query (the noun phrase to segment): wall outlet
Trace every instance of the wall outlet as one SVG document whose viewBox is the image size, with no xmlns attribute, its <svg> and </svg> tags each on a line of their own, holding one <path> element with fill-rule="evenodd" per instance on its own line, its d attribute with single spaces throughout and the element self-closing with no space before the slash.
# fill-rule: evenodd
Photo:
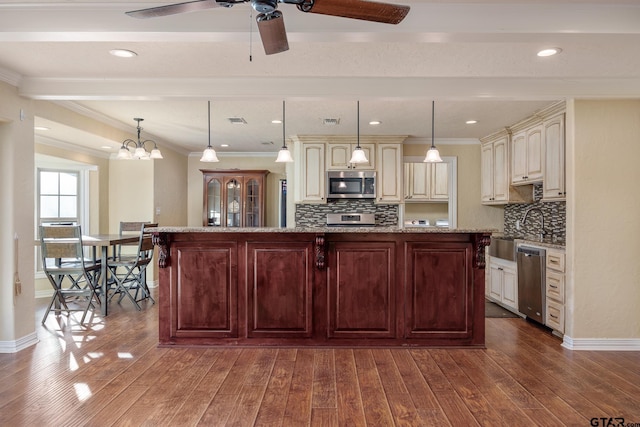
<svg viewBox="0 0 640 427">
<path fill-rule="evenodd" d="M 516 223 L 516 230 L 520 230 L 521 226 L 520 225 L 520 220 L 517 220 Z"/>
</svg>

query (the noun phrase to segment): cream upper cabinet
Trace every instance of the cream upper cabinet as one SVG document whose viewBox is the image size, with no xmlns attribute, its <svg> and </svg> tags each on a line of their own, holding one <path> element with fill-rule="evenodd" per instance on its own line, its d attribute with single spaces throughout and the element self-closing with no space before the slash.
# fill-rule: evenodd
<svg viewBox="0 0 640 427">
<path fill-rule="evenodd" d="M 481 148 L 481 186 L 482 196 L 481 200 L 483 204 L 505 204 L 511 202 L 519 202 L 523 198 L 516 192 L 511 192 L 509 177 L 509 135 L 505 130 L 483 140 Z"/>
<path fill-rule="evenodd" d="M 544 149 L 545 153 L 543 191 L 543 200 L 564 200 L 566 197 L 565 180 L 565 130 L 564 123 L 565 119 L 564 114 L 560 114 L 543 122 Z"/>
<path fill-rule="evenodd" d="M 376 181 L 377 189 L 377 203 L 398 203 L 402 201 L 403 197 L 403 178 L 404 172 L 402 160 L 402 144 L 396 143 L 379 143 L 377 146 L 377 177 Z"/>
<path fill-rule="evenodd" d="M 355 164 L 349 163 L 354 149 L 355 149 L 357 145 L 356 143 L 328 143 L 326 146 L 326 164 L 327 170 L 344 170 L 348 169 L 369 170 L 375 170 L 375 154 L 376 156 L 375 144 L 371 143 L 361 143 L 360 146 L 364 152 L 368 162 Z"/>
<path fill-rule="evenodd" d="M 406 171 L 405 176 L 405 202 L 445 202 L 449 199 L 448 188 L 448 165 L 445 161 L 441 163 L 406 163 L 404 167 Z"/>
<path fill-rule="evenodd" d="M 541 123 L 514 133 L 512 137 L 512 169 L 511 182 L 515 185 L 524 184 L 541 181 L 543 177 L 543 127 Z"/>
<path fill-rule="evenodd" d="M 296 169 L 297 173 L 295 198 L 296 202 L 313 203 L 325 203 L 325 143 L 308 143 L 304 142 L 297 145 L 296 155 Z"/>
</svg>

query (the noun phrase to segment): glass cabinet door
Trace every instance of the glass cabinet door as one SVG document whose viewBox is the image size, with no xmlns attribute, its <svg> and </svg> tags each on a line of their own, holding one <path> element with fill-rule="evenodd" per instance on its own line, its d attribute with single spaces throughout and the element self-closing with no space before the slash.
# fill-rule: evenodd
<svg viewBox="0 0 640 427">
<path fill-rule="evenodd" d="M 207 185 L 207 226 L 221 226 L 221 214 L 222 210 L 221 201 L 222 203 L 221 192 L 222 186 L 218 179 L 212 178 Z"/>
<path fill-rule="evenodd" d="M 226 227 L 241 227 L 242 209 L 241 183 L 237 179 L 232 179 L 227 182 L 226 187 L 227 194 L 226 203 Z"/>
<path fill-rule="evenodd" d="M 260 226 L 260 197 L 259 199 L 260 185 L 256 179 L 249 179 L 246 183 L 246 198 L 245 221 L 245 227 L 256 227 Z"/>
</svg>

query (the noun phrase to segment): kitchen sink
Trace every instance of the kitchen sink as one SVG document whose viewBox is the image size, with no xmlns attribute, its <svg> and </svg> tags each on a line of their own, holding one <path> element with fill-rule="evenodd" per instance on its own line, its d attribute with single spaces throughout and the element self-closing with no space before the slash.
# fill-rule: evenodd
<svg viewBox="0 0 640 427">
<path fill-rule="evenodd" d="M 513 237 L 497 237 L 491 236 L 491 242 L 489 248 L 489 255 L 493 257 L 499 258 L 511 261 L 516 261 L 515 242 Z"/>
</svg>

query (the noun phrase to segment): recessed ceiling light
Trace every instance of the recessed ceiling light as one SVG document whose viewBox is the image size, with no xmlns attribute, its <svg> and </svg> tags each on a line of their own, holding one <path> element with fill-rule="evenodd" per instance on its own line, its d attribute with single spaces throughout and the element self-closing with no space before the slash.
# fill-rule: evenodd
<svg viewBox="0 0 640 427">
<path fill-rule="evenodd" d="M 282 124 L 282 120 L 279 119 L 275 119 L 270 122 L 273 124 Z"/>
<path fill-rule="evenodd" d="M 133 51 L 124 49 L 113 49 L 109 51 L 110 54 L 117 57 L 126 58 L 131 58 L 137 56 L 137 53 Z"/>
<path fill-rule="evenodd" d="M 477 120 L 468 120 L 464 123 L 469 124 L 476 124 L 477 122 Z"/>
<path fill-rule="evenodd" d="M 379 125 L 381 124 L 381 121 L 373 120 L 374 121 L 370 121 L 369 124 L 370 125 L 374 125 L 372 126 Z"/>
<path fill-rule="evenodd" d="M 559 48 L 547 48 L 549 49 L 545 49 L 538 51 L 537 56 L 541 57 L 545 57 L 552 56 L 558 54 L 563 51 Z"/>
<path fill-rule="evenodd" d="M 229 147 L 229 144 L 221 144 L 221 147 Z"/>
<path fill-rule="evenodd" d="M 51 129 L 50 128 L 42 126 L 36 126 L 35 125 L 34 130 L 42 131 L 46 131 Z"/>
</svg>

